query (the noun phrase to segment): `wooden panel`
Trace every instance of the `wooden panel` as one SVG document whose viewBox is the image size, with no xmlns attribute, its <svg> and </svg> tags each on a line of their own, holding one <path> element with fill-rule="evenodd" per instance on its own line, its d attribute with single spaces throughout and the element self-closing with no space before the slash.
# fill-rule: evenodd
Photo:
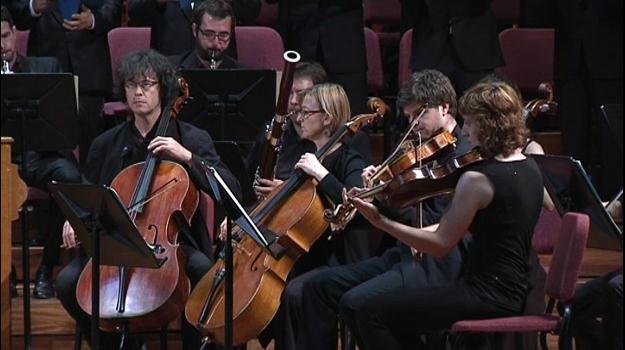
<svg viewBox="0 0 625 350">
<path fill-rule="evenodd" d="M 13 139 L 2 137 L 1 142 L 1 165 L 2 169 L 1 184 L 1 228 L 0 257 L 1 261 L 0 276 L 1 322 L 1 333 L 2 337 L 1 348 L 3 350 L 11 348 L 10 337 L 11 323 L 10 292 L 11 252 L 11 221 L 15 220 L 18 216 L 18 207 L 26 200 L 26 187 L 23 181 L 19 178 L 16 166 L 11 163 L 11 146 Z"/>
</svg>

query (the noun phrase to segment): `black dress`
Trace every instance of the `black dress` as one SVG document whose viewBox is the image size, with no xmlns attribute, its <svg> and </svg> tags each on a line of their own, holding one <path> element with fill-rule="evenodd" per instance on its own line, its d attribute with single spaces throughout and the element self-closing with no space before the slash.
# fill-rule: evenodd
<svg viewBox="0 0 625 350">
<path fill-rule="evenodd" d="M 494 188 L 494 198 L 487 207 L 477 212 L 470 227 L 473 238 L 464 275 L 455 285 L 449 286 L 401 290 L 374 297 L 355 317 L 355 325 L 362 349 L 387 349 L 416 348 L 419 341 L 415 335 L 438 330 L 448 327 L 457 320 L 509 316 L 519 314 L 523 309 L 528 287 L 527 278 L 532 234 L 542 206 L 543 186 L 541 173 L 533 160 L 528 159 L 520 161 L 504 162 L 489 159 L 471 169 L 482 173 L 489 179 Z"/>
</svg>

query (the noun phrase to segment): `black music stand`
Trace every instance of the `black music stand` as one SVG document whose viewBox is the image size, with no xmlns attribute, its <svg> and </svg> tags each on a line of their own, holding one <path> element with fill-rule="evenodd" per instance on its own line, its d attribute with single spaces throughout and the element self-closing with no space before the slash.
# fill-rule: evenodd
<svg viewBox="0 0 625 350">
<path fill-rule="evenodd" d="M 164 263 L 165 259 L 160 259 L 155 256 L 160 247 L 150 247 L 145 241 L 114 190 L 108 187 L 99 185 L 67 184 L 52 182 L 48 186 L 55 200 L 75 231 L 87 254 L 92 257 L 92 300 L 91 337 L 93 349 L 99 349 L 99 270 L 100 265 L 121 266 L 149 268 L 158 268 Z"/>
<path fill-rule="evenodd" d="M 233 345 L 233 335 L 232 331 L 233 313 L 233 267 L 232 244 L 232 221 L 235 221 L 240 228 L 246 233 L 265 251 L 273 257 L 277 258 L 278 253 L 272 250 L 272 244 L 277 240 L 275 236 L 268 239 L 260 231 L 253 221 L 228 187 L 215 168 L 208 165 L 202 162 L 212 192 L 216 201 L 220 203 L 226 211 L 226 224 L 227 230 L 224 251 L 224 272 L 219 275 L 225 275 L 225 291 L 224 295 L 225 303 L 225 349 L 231 350 Z M 206 313 L 205 309 L 202 314 Z"/>
<path fill-rule="evenodd" d="M 269 70 L 250 70 L 246 69 L 226 70 L 187 69 L 181 70 L 181 74 L 188 83 L 192 98 L 181 111 L 179 118 L 207 131 L 216 140 L 233 140 L 239 143 L 253 143 L 259 129 L 267 123 L 274 116 L 276 95 L 276 72 Z"/>
<path fill-rule="evenodd" d="M 622 231 L 615 223 L 602 203 L 600 198 L 580 162 L 570 157 L 550 155 L 532 155 L 539 166 L 543 176 L 544 184 L 560 215 L 570 211 L 588 214 L 591 220 L 590 234 L 588 246 L 613 250 L 622 249 Z"/>
<path fill-rule="evenodd" d="M 22 175 L 25 181 L 29 181 L 29 172 L 26 151 L 50 151 L 69 150 L 76 147 L 78 140 L 78 122 L 76 96 L 73 75 L 68 73 L 52 73 L 48 74 L 30 73 L 17 73 L 13 74 L 2 75 L 1 84 L 1 123 L 2 135 L 11 136 L 15 141 L 15 149 L 21 153 Z M 27 272 L 23 274 L 24 330 L 24 348 L 29 350 L 31 346 L 30 283 L 29 242 L 27 235 L 27 210 L 22 210 L 21 228 L 22 232 L 22 249 L 23 269 Z"/>
<path fill-rule="evenodd" d="M 215 148 L 221 159 L 228 168 L 240 182 L 242 191 L 242 197 L 241 202 L 244 206 L 253 205 L 256 201 L 256 197 L 254 193 L 252 182 L 249 177 L 247 168 L 239 147 L 237 143 L 233 141 L 215 141 L 214 144 Z"/>
</svg>

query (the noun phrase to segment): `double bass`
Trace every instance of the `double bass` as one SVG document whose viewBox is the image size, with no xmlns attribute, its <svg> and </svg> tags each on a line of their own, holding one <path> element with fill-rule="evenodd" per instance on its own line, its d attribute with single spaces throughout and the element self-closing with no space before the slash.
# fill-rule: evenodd
<svg viewBox="0 0 625 350">
<path fill-rule="evenodd" d="M 161 267 L 157 269 L 105 266 L 100 266 L 100 329 L 110 332 L 120 332 L 124 334 L 158 329 L 177 318 L 182 310 L 190 292 L 190 281 L 184 269 L 186 258 L 176 241 L 182 219 L 189 225 L 199 203 L 199 193 L 184 167 L 176 162 L 161 160 L 154 153 L 149 153 L 145 161 L 126 167 L 113 180 L 111 185 L 127 208 L 129 214 L 145 241 L 153 250 L 157 258 L 165 260 Z M 180 110 L 189 98 L 188 84 L 181 78 L 179 83 L 184 94 L 173 103 L 165 108 L 160 118 L 155 137 L 165 135 L 171 118 L 176 118 Z M 91 291 L 92 269 L 90 260 L 81 273 L 76 290 L 77 299 L 80 306 L 87 314 L 92 314 L 91 305 Z"/>
<path fill-rule="evenodd" d="M 296 170 L 293 175 L 276 189 L 253 209 L 250 215 L 257 226 L 266 228 L 277 235 L 274 247 L 282 249 L 283 253 L 275 258 L 268 254 L 246 235 L 242 235 L 238 227 L 233 230 L 233 284 L 235 298 L 233 302 L 233 345 L 241 345 L 256 337 L 271 321 L 278 309 L 282 292 L 286 285 L 288 274 L 299 257 L 309 251 L 315 242 L 327 229 L 328 223 L 323 217 L 323 212 L 326 206 L 316 191 L 316 185 L 311 177 L 300 170 Z M 224 261 L 220 259 L 195 287 L 189 298 L 185 310 L 185 315 L 190 324 L 194 325 L 202 334 L 220 345 L 225 343 Z M 355 132 L 362 126 L 382 116 L 386 111 L 386 105 L 379 99 L 374 99 L 369 105 L 376 113 L 358 116 L 343 126 L 316 154 L 318 159 L 323 159 L 346 134 Z"/>
</svg>

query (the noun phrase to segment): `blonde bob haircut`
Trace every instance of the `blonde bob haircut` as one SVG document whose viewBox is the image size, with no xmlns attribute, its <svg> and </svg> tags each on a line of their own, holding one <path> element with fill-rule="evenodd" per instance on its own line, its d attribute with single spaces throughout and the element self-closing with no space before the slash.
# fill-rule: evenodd
<svg viewBox="0 0 625 350">
<path fill-rule="evenodd" d="M 475 123 L 476 137 L 479 141 L 480 154 L 488 159 L 497 155 L 508 156 L 525 144 L 529 134 L 525 122 L 522 103 L 516 90 L 508 84 L 503 82 L 486 82 L 477 84 L 471 88 L 460 98 L 459 111 L 464 118 L 469 118 Z"/>
<path fill-rule="evenodd" d="M 306 97 L 312 98 L 317 101 L 323 111 L 330 117 L 331 121 L 328 130 L 332 135 L 339 127 L 347 122 L 351 117 L 351 111 L 348 98 L 342 86 L 332 83 L 321 84 L 315 85 L 306 93 Z"/>
</svg>

